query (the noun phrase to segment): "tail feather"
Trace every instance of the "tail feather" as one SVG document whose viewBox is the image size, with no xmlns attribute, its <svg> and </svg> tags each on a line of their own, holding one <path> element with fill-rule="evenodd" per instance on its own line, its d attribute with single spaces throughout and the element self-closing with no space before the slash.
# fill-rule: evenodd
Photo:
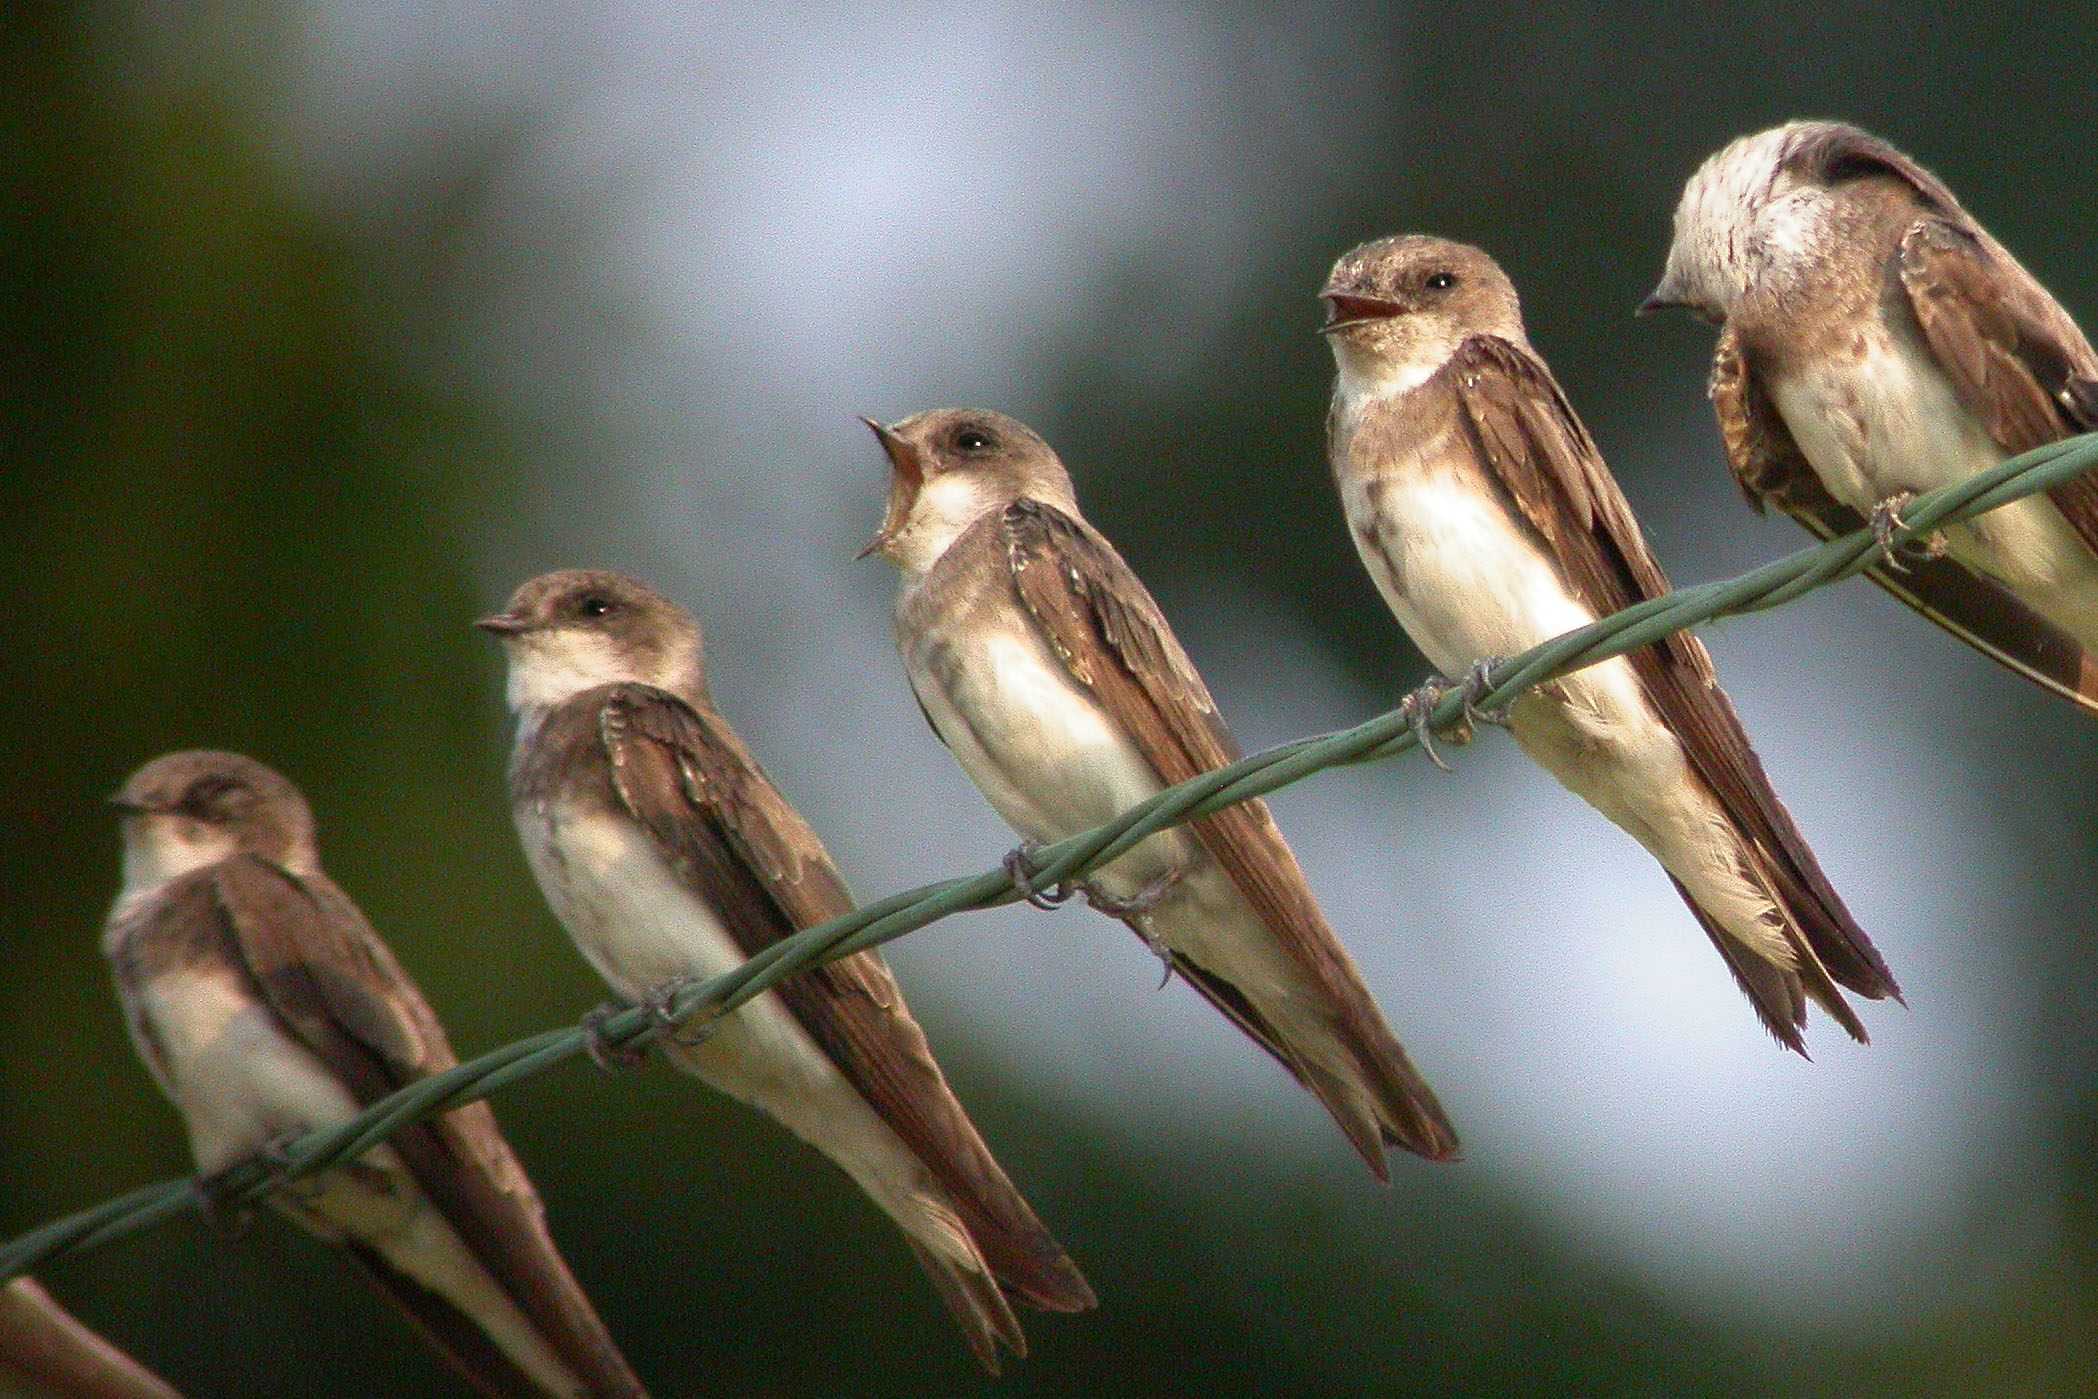
<svg viewBox="0 0 2098 1399">
<path fill-rule="evenodd" d="M 1354 1043 L 1336 1030 L 1332 1038 L 1358 1072 L 1347 1076 L 1323 1067 L 1317 1059 L 1298 1050 L 1237 986 L 1211 974 L 1177 950 L 1172 956 L 1173 969 L 1289 1071 L 1320 1101 L 1381 1183 L 1390 1182 L 1384 1148 L 1388 1143 L 1437 1162 L 1456 1158 L 1459 1147 L 1457 1135 L 1434 1094 L 1395 1039 L 1387 1033 L 1376 1046 Z"/>
<path fill-rule="evenodd" d="M 1776 966 L 1744 945 L 1699 905 L 1682 883 L 1671 876 L 1673 883 L 1728 966 L 1736 982 L 1755 1009 L 1764 1026 L 1782 1046 L 1808 1058 L 1803 1037 L 1809 999 L 1820 1004 L 1857 1043 L 1870 1043 L 1866 1029 L 1796 924 L 1788 918 L 1784 932 L 1798 964 L 1792 969 Z"/>
<path fill-rule="evenodd" d="M 580 1384 L 556 1389 L 540 1384 L 493 1340 L 476 1320 L 447 1298 L 397 1266 L 376 1248 L 345 1236 L 339 1243 L 375 1287 L 397 1306 L 447 1364 L 477 1391 L 494 1399 L 547 1399 L 551 1395 L 569 1396 L 587 1393 Z"/>
<path fill-rule="evenodd" d="M 1016 1358 L 1025 1358 L 1028 1349 L 1025 1335 L 1006 1297 L 973 1246 L 967 1259 L 957 1259 L 931 1248 L 907 1233 L 906 1241 L 940 1297 L 960 1326 L 971 1352 L 993 1377 L 1002 1373 L 1001 1344 Z"/>
</svg>

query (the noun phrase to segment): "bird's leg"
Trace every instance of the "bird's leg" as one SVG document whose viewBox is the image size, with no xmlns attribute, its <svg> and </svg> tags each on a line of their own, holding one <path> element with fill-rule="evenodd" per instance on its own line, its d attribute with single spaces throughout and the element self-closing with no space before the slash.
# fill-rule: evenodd
<svg viewBox="0 0 2098 1399">
<path fill-rule="evenodd" d="M 1071 899 L 1078 891 L 1065 884 L 1059 884 L 1051 889 L 1040 889 L 1036 883 L 1037 869 L 1035 860 L 1043 846 L 1034 840 L 1024 840 L 1018 847 L 1008 852 L 1003 861 L 1004 870 L 1012 880 L 1016 889 L 1031 906 L 1046 910 L 1054 909 Z"/>
<path fill-rule="evenodd" d="M 254 1217 L 254 1209 L 237 1191 L 238 1177 L 247 1173 L 248 1168 L 259 1162 L 267 1171 L 272 1185 L 282 1182 L 291 1169 L 290 1147 L 305 1133 L 293 1129 L 265 1141 L 252 1156 L 211 1174 L 200 1176 L 195 1184 L 200 1214 L 224 1235 L 234 1237 L 245 1231 Z"/>
<path fill-rule="evenodd" d="M 650 990 L 642 998 L 640 1004 L 668 1037 L 683 1046 L 697 1045 L 714 1034 L 719 1016 L 718 1010 L 710 1010 L 682 1020 L 674 1012 L 675 1001 L 684 990 L 698 983 L 698 977 L 681 973 L 672 976 Z"/>
<path fill-rule="evenodd" d="M 1493 690 L 1492 671 L 1506 659 L 1496 656 L 1476 660 L 1469 669 L 1461 687 L 1464 700 L 1464 713 L 1468 721 L 1488 723 L 1505 729 L 1509 724 L 1512 702 L 1493 708 L 1482 707 L 1478 702 Z"/>
<path fill-rule="evenodd" d="M 1901 491 L 1883 500 L 1871 511 L 1870 524 L 1876 538 L 1882 548 L 1886 565 L 1898 573 L 1910 571 L 1897 555 L 1896 533 L 1908 527 L 1900 512 L 1915 497 L 1913 492 Z M 1942 530 L 1934 530 L 1928 534 L 1909 541 L 1907 547 L 1923 559 L 1932 560 L 1943 557 L 1950 547 Z"/>
<path fill-rule="evenodd" d="M 1149 881 L 1134 894 L 1125 898 L 1109 895 L 1090 883 L 1081 888 L 1088 905 L 1109 916 L 1124 919 L 1138 918 L 1153 911 L 1180 880 L 1182 871 L 1175 867 Z"/>
<path fill-rule="evenodd" d="M 1403 698 L 1399 707 L 1404 714 L 1424 753 L 1437 768 L 1445 772 L 1455 771 L 1440 756 L 1434 745 L 1435 736 L 1431 728 L 1431 715 L 1452 687 L 1439 675 L 1431 675 L 1427 681 Z M 1441 735 L 1458 746 L 1468 743 L 1473 735 L 1468 722 L 1461 721 Z"/>
<path fill-rule="evenodd" d="M 605 1022 L 627 1008 L 623 1005 L 608 1002 L 586 1013 L 581 1020 L 585 1050 L 592 1063 L 607 1074 L 639 1067 L 648 1059 L 646 1045 L 615 1046 L 609 1043 L 604 1030 Z"/>
</svg>

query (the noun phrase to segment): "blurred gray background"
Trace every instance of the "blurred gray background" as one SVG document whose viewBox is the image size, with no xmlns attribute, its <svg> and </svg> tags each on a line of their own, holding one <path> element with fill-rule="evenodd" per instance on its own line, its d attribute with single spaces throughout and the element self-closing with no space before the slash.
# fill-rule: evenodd
<svg viewBox="0 0 2098 1399">
<path fill-rule="evenodd" d="M 535 897 L 506 818 L 499 656 L 464 625 L 545 567 L 616 566 L 665 587 L 703 621 L 716 697 L 866 896 L 993 865 L 1012 840 L 919 720 L 888 640 L 889 566 L 850 561 L 879 523 L 887 469 L 856 417 L 976 403 L 1028 419 L 1064 453 L 1088 511 L 1157 592 L 1248 748 L 1366 718 L 1426 674 L 1358 569 L 1332 496 L 1320 440 L 1330 370 L 1314 298 L 1332 258 L 1366 236 L 1422 229 L 1482 243 L 1518 282 L 1534 339 L 1589 422 L 1677 582 L 1728 575 L 1806 542 L 1740 504 L 1701 393 L 1710 331 L 1629 314 L 1657 277 L 1680 181 L 1723 140 L 1796 115 L 1853 119 L 1930 164 L 2075 313 L 2098 315 L 2090 145 L 2098 50 L 2087 7 L 1683 7 L 875 4 L 855 7 L 254 2 L 16 6 L 1 31 L 0 568 L 17 638 L 0 655 L 12 716 L 1 760 L 0 1227 L 11 1233 L 187 1164 L 178 1123 L 129 1056 L 94 942 L 117 872 L 106 794 L 137 764 L 173 746 L 235 746 L 284 769 L 315 802 L 327 857 L 472 1053 L 582 1013 L 601 992 Z M 1273 802 L 1330 914 L 1467 1141 L 1461 1165 L 1403 1161 L 1379 1191 L 1316 1106 L 1111 922 L 1080 910 L 963 916 L 894 945 L 892 959 L 987 1136 L 1099 1288 L 1098 1315 L 1029 1320 L 1035 1353 L 996 1388 L 1018 1394 L 2064 1394 L 2098 1389 L 2098 1107 L 2090 1032 L 2098 729 L 1856 582 L 1706 635 L 1779 790 L 1910 996 L 1869 1012 L 1869 1050 L 1816 1021 L 1811 1065 L 1772 1047 L 1656 865 L 1489 731 L 1442 776 L 1420 759 L 1316 778 Z M 496 1102 L 610 1328 L 659 1395 L 988 1392 L 890 1228 L 832 1169 L 770 1124 L 659 1067 L 611 1080 L 571 1067 Z M 455 1393 L 398 1322 L 320 1247 L 269 1220 L 232 1239 L 189 1219 L 47 1272 L 62 1298 L 194 1394 Z"/>
</svg>

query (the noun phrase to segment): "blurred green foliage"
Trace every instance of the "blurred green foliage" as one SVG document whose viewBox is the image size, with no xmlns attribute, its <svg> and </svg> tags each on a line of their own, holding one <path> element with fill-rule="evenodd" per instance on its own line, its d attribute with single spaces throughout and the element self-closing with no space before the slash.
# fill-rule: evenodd
<svg viewBox="0 0 2098 1399">
<path fill-rule="evenodd" d="M 372 247 L 287 195 L 224 92 L 131 70 L 106 9 L 23 3 L 0 29 L 0 465 L 0 583 L 18 639 L 0 651 L 10 718 L 0 762 L 0 1228 L 10 1232 L 186 1163 L 179 1131 L 124 1045 L 93 939 L 115 880 L 115 835 L 100 801 L 136 763 L 174 746 L 234 746 L 281 766 L 313 798 L 332 870 L 398 947 L 467 1052 L 572 1015 L 598 993 L 531 893 L 504 813 L 492 658 L 463 626 L 480 600 L 468 569 L 476 516 L 533 470 L 500 412 L 414 367 L 441 330 L 415 324 L 371 286 Z M 1621 325 L 1658 268 L 1675 187 L 1697 157 L 1728 136 L 1789 115 L 1846 115 L 1919 152 L 2089 322 L 2098 309 L 2088 140 L 2098 45 L 2088 13 L 1972 10 L 1921 20 L 1907 7 L 1770 4 L 1710 15 L 1555 4 L 1404 12 L 1408 61 L 1385 100 L 1394 141 L 1380 173 L 1292 211 L 1259 295 L 1176 391 L 1137 390 L 1093 358 L 1048 367 L 1069 405 L 1049 433 L 1078 465 L 1154 458 L 1147 494 L 1094 479 L 1091 512 L 1169 595 L 1226 571 L 1274 594 L 1368 677 L 1397 679 L 1389 627 L 1345 546 L 1319 457 L 1326 371 L 1311 296 L 1330 258 L 1360 236 L 1421 227 L 1485 242 L 1529 293 L 1530 326 L 1666 544 L 1670 464 L 1630 440 L 1659 404 L 1698 394 L 1703 332 Z M 1550 1217 L 1464 1172 L 1402 1165 L 1392 1191 L 1368 1190 L 1351 1160 L 1287 1169 L 1231 1140 L 1127 1141 L 1068 1104 L 1030 1099 L 958 1050 L 947 1057 L 990 1136 L 1105 1298 L 1098 1316 L 1030 1321 L 1037 1352 L 999 1388 L 1030 1394 L 2053 1394 L 2098 1393 L 2098 1096 L 2092 1093 L 2088 906 L 2033 935 L 2061 990 L 2027 1028 L 2044 1063 L 2063 1214 L 2025 1256 L 1916 1330 L 1805 1334 L 1743 1310 L 1667 1296 L 1576 1246 Z M 887 1227 L 829 1168 L 780 1132 L 658 1070 L 605 1083 L 578 1069 L 508 1095 L 496 1105 L 549 1201 L 557 1235 L 656 1393 L 880 1395 L 984 1390 Z M 56 1268 L 47 1280 L 80 1312 L 197 1396 L 441 1392 L 448 1383 L 395 1320 L 320 1248 L 267 1221 L 232 1239 L 193 1221 Z M 2089 791 L 2091 737 L 2022 692 L 2009 716 L 2069 766 L 2050 796 Z M 1095 312 L 1103 343 L 1165 294 L 1134 267 Z M 2092 847 L 2084 825 L 2035 818 L 2055 839 Z M 1260 534 L 1256 561 L 1245 518 L 1303 522 Z M 2024 198 L 2044 165 L 2048 201 Z"/>
</svg>

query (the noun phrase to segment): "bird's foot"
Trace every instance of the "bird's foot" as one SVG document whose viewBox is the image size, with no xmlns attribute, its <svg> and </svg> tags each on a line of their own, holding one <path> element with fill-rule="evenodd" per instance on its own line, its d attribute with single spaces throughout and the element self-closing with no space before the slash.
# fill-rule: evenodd
<svg viewBox="0 0 2098 1399">
<path fill-rule="evenodd" d="M 618 1003 L 605 1003 L 585 1014 L 581 1020 L 584 1048 L 592 1063 L 608 1074 L 641 1066 L 647 1059 L 646 1045 L 612 1045 L 606 1036 L 604 1026 L 609 1019 L 627 1009 Z"/>
<path fill-rule="evenodd" d="M 1432 675 L 1429 679 L 1402 699 L 1400 707 L 1423 752 L 1436 767 L 1445 772 L 1455 771 L 1441 757 L 1434 744 L 1438 737 L 1455 746 L 1464 746 L 1472 740 L 1474 732 L 1470 718 L 1471 706 L 1467 700 L 1464 716 L 1438 733 L 1432 727 L 1432 714 L 1454 687 L 1440 675 Z"/>
<path fill-rule="evenodd" d="M 258 1165 L 264 1169 L 266 1180 L 272 1185 L 282 1182 L 292 1168 L 291 1147 L 304 1133 L 294 1131 L 281 1134 L 263 1143 L 251 1157 L 208 1175 L 199 1176 L 195 1184 L 199 1210 L 205 1219 L 226 1237 L 234 1237 L 245 1231 L 254 1217 L 254 1208 L 246 1196 L 254 1187 L 253 1168 Z"/>
<path fill-rule="evenodd" d="M 1901 512 L 1914 498 L 1915 493 L 1903 491 L 1882 500 L 1871 512 L 1870 525 L 1883 553 L 1886 566 L 1897 572 L 1909 572 L 1896 550 L 1903 547 L 1926 561 L 1944 557 L 1949 545 L 1942 530 L 1936 530 L 1908 541 L 1905 546 L 1898 545 L 1894 535 L 1909 528 Z"/>
<path fill-rule="evenodd" d="M 1167 985 L 1178 968 L 1171 948 L 1149 926 L 1148 919 L 1129 924 L 1148 950 L 1161 961 L 1162 970 L 1161 979 L 1156 989 L 1162 989 Z"/>
<path fill-rule="evenodd" d="M 1050 910 L 1062 905 L 1080 891 L 1060 882 L 1052 888 L 1044 889 L 1038 886 L 1036 860 L 1042 847 L 1040 842 L 1026 840 L 1004 856 L 1003 867 L 1016 889 L 1029 904 L 1039 909 Z"/>
<path fill-rule="evenodd" d="M 715 1032 L 718 1010 L 699 1011 L 688 1018 L 680 1018 L 675 1011 L 676 1001 L 683 991 L 699 983 L 699 977 L 681 973 L 669 978 L 646 993 L 639 1002 L 667 1037 L 679 1044 L 689 1046 L 701 1043 Z"/>
<path fill-rule="evenodd" d="M 696 978 L 688 974 L 680 973 L 670 977 L 644 994 L 639 1003 L 659 1026 L 666 1030 L 677 1029 L 681 1021 L 672 1011 L 676 1000 L 683 991 L 696 983 Z"/>
<path fill-rule="evenodd" d="M 1091 885 L 1083 886 L 1082 891 L 1089 906 L 1109 916 L 1124 919 L 1138 918 L 1155 910 L 1180 880 L 1181 872 L 1178 868 L 1169 870 L 1145 884 L 1134 894 L 1125 898 L 1112 896 Z"/>
<path fill-rule="evenodd" d="M 1475 661 L 1469 669 L 1461 688 L 1463 695 L 1465 718 L 1471 723 L 1485 723 L 1504 728 L 1509 726 L 1512 703 L 1488 708 L 1479 703 L 1495 688 L 1492 676 L 1493 670 L 1505 661 L 1505 657 L 1493 656 Z"/>
</svg>

